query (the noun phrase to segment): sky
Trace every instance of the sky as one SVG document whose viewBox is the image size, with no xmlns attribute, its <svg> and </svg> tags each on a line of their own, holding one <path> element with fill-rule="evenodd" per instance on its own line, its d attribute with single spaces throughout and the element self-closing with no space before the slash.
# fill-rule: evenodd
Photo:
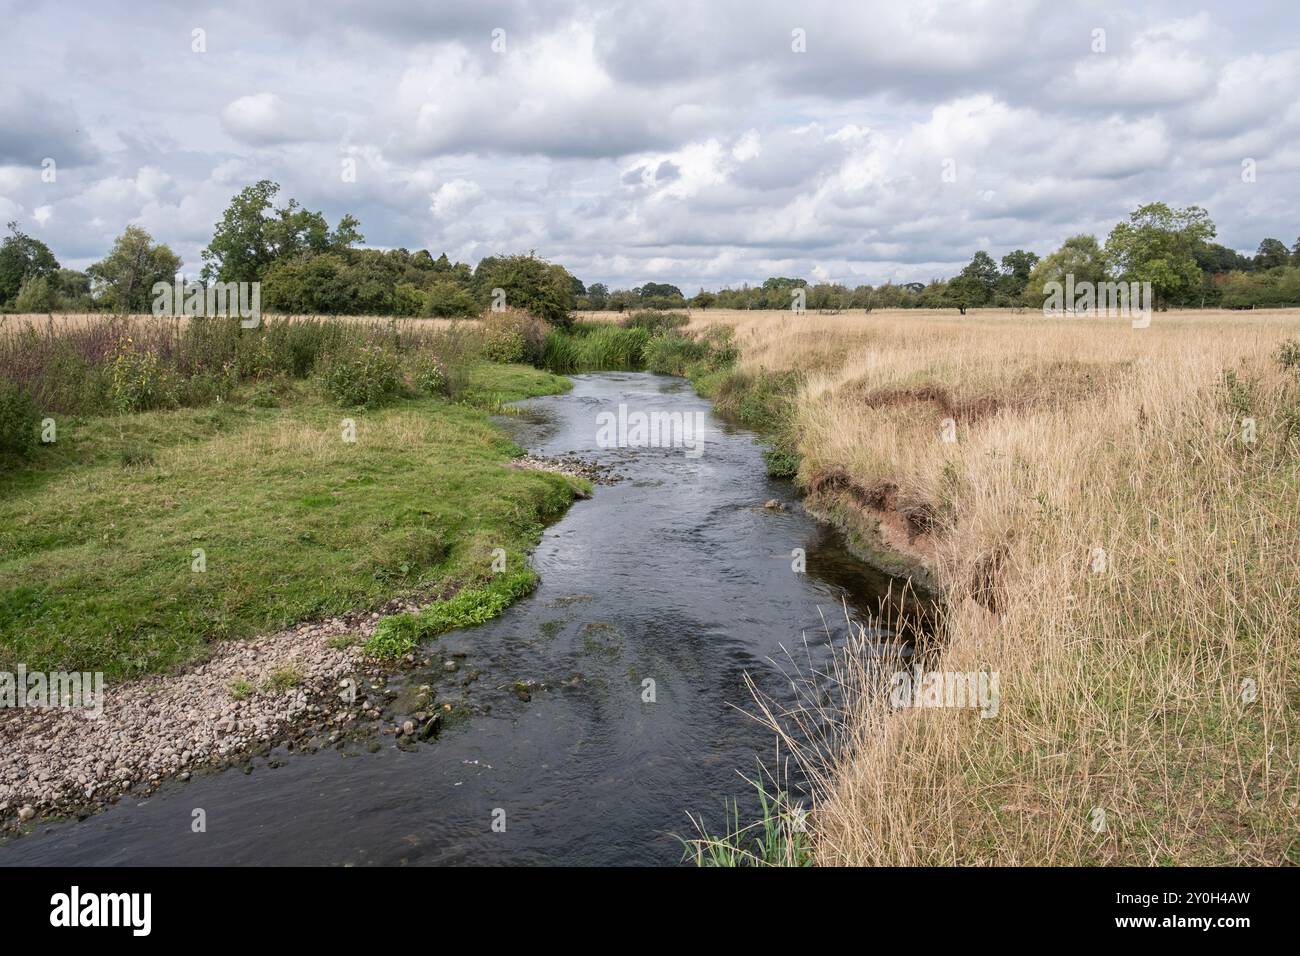
<svg viewBox="0 0 1300 956">
<path fill-rule="evenodd" d="M 1269 235 L 1292 245 L 1300 234 L 1300 11 L 1293 0 L 1260 3 L 1000 2 L 636 2 L 619 3 L 226 0 L 220 4 L 0 0 L 8 37 L 0 64 L 0 217 L 49 244 L 64 266 L 82 268 L 103 257 L 126 224 L 140 225 L 179 254 L 189 275 L 233 194 L 262 178 L 333 222 L 346 212 L 358 216 L 368 247 L 429 249 L 472 264 L 485 255 L 534 252 L 610 289 L 667 281 L 690 293 L 782 275 L 857 285 L 949 277 L 982 248 L 996 258 L 1019 247 L 1046 254 L 1076 232 L 1104 235 L 1139 204 L 1156 200 L 1208 208 L 1223 244 L 1250 254 Z"/>
</svg>

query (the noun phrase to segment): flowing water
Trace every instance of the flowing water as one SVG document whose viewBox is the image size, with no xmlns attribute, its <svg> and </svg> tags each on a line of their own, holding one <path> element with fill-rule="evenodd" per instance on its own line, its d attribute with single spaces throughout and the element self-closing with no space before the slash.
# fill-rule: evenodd
<svg viewBox="0 0 1300 956">
<path fill-rule="evenodd" d="M 626 480 L 597 490 L 546 531 L 533 559 L 541 585 L 494 621 L 437 638 L 432 664 L 401 679 L 436 686 L 439 702 L 465 700 L 477 714 L 451 724 L 433 742 L 405 751 L 386 735 L 375 753 L 363 741 L 314 753 L 276 751 L 274 764 L 256 757 L 250 775 L 232 769 L 168 784 L 147 799 L 126 799 L 85 821 L 54 823 L 0 847 L 0 864 L 675 864 L 683 855 L 675 834 L 695 835 L 686 813 L 702 814 L 712 830 L 723 827 L 723 798 L 739 797 L 743 816 L 752 807 L 750 778 L 775 755 L 773 734 L 744 712 L 753 708 L 743 675 L 780 700 L 792 697 L 785 648 L 806 660 L 845 635 L 845 610 L 861 621 L 874 613 L 892 580 L 851 557 L 836 534 L 801 511 L 788 483 L 769 480 L 754 436 L 718 420 L 685 380 L 642 373 L 576 375 L 571 393 L 527 402 L 525 415 L 503 421 L 523 447 L 544 455 L 578 454 L 614 464 Z M 701 412 L 706 423 L 705 445 L 697 458 L 678 448 L 597 448 L 597 415 L 624 403 L 632 411 Z M 190 832 L 195 807 L 206 813 L 206 833 Z M 792 571 L 793 549 L 806 551 L 806 574 Z M 516 681 L 535 681 L 529 701 L 515 692 Z M 787 510 L 763 508 L 775 497 Z"/>
</svg>

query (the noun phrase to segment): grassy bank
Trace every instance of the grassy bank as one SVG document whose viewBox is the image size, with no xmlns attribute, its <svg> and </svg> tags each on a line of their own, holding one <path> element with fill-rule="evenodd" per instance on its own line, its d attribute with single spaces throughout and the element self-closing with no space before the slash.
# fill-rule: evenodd
<svg viewBox="0 0 1300 956">
<path fill-rule="evenodd" d="M 113 680 L 199 660 L 212 642 L 272 630 L 299 620 L 379 605 L 399 594 L 443 595 L 489 583 L 494 548 L 504 548 L 510 572 L 522 570 L 544 523 L 561 514 L 573 497 L 569 478 L 502 467 L 517 451 L 479 406 L 567 389 L 566 380 L 528 367 L 469 362 L 461 371 L 463 389 L 456 402 L 444 396 L 394 396 L 378 408 L 341 407 L 313 381 L 274 378 L 234 385 L 217 404 L 102 416 L 59 416 L 57 442 L 37 448 L 30 459 L 0 473 L 0 668 L 104 670 Z M 355 422 L 355 441 L 345 440 L 345 418 Z"/>
<path fill-rule="evenodd" d="M 787 433 L 810 506 L 897 559 L 925 569 L 947 595 L 942 644 L 927 662 L 929 670 L 999 673 L 1001 705 L 993 720 L 959 708 L 897 711 L 873 688 L 863 659 L 847 653 L 839 663 L 845 704 L 816 735 L 825 751 L 801 753 L 818 786 L 811 826 L 817 860 L 825 864 L 1228 864 L 1300 862 L 1297 634 L 1300 628 L 1300 370 L 1294 345 L 1300 322 L 1296 313 L 1158 314 L 1148 330 L 1117 320 L 1050 321 L 1031 315 L 734 316 L 740 364 L 719 386 L 719 399 L 759 409 L 784 375 L 792 400 L 774 405 L 775 425 Z M 943 441 L 945 418 L 956 441 Z"/>
</svg>

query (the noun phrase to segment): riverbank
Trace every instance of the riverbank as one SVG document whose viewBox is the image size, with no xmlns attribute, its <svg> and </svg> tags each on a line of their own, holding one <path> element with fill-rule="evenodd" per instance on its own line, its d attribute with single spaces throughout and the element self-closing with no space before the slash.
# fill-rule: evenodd
<svg viewBox="0 0 1300 956">
<path fill-rule="evenodd" d="M 0 670 L 103 672 L 108 681 L 100 717 L 68 709 L 0 709 L 0 821 L 52 812 L 77 813 L 125 793 L 146 793 L 166 777 L 224 764 L 278 741 L 329 738 L 379 715 L 339 696 L 340 680 L 379 680 L 388 664 L 373 661 L 362 651 L 382 615 L 437 608 L 495 580 L 498 573 L 522 574 L 541 531 L 591 486 L 573 463 L 515 462 L 520 451 L 488 418 L 508 401 L 565 390 L 568 380 L 526 366 L 471 365 L 458 403 L 436 397 L 402 398 L 377 409 L 339 409 L 304 383 L 278 382 L 270 401 L 265 388 L 242 391 L 215 406 L 59 421 L 58 444 L 0 478 Z"/>
<path fill-rule="evenodd" d="M 821 864 L 1245 864 L 1296 862 L 1298 768 L 1295 634 L 1300 633 L 1300 390 L 1295 351 L 1282 345 L 1300 331 L 1296 312 L 1158 315 L 1148 330 L 1106 320 L 1047 321 L 1038 316 L 734 315 L 730 322 L 741 357 L 735 372 L 709 390 L 761 426 L 765 413 L 812 511 L 844 525 L 887 566 L 920 568 L 944 593 L 943 643 L 926 666 L 936 671 L 998 673 L 1002 705 L 995 720 L 952 709 L 895 711 L 885 697 L 869 692 L 870 674 L 861 661 L 841 661 L 849 696 L 832 735 L 817 734 L 833 756 L 828 761 L 786 739 L 803 757 L 818 794 L 810 824 Z M 719 317 L 698 313 L 692 329 Z"/>
</svg>

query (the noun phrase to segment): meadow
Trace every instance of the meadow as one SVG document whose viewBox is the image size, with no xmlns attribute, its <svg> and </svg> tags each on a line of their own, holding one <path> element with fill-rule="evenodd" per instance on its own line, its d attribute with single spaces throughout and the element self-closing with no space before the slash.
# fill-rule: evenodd
<svg viewBox="0 0 1300 956">
<path fill-rule="evenodd" d="M 921 571 L 943 593 L 941 634 L 924 659 L 932 671 L 999 673 L 1002 703 L 996 720 L 958 709 L 894 711 L 869 660 L 849 647 L 821 680 L 834 694 L 811 693 L 806 707 L 765 713 L 814 778 L 817 796 L 810 824 L 816 859 L 821 864 L 1246 864 L 1300 862 L 1300 744 L 1296 719 L 1300 701 L 1300 312 L 1290 310 L 1159 312 L 1146 330 L 1119 319 L 1045 319 L 1039 314 L 987 309 L 959 318 L 951 312 L 814 314 L 695 311 L 690 328 L 725 322 L 741 357 L 717 398 L 771 420 L 810 508 L 849 531 L 859 549 L 881 564 Z"/>
</svg>

